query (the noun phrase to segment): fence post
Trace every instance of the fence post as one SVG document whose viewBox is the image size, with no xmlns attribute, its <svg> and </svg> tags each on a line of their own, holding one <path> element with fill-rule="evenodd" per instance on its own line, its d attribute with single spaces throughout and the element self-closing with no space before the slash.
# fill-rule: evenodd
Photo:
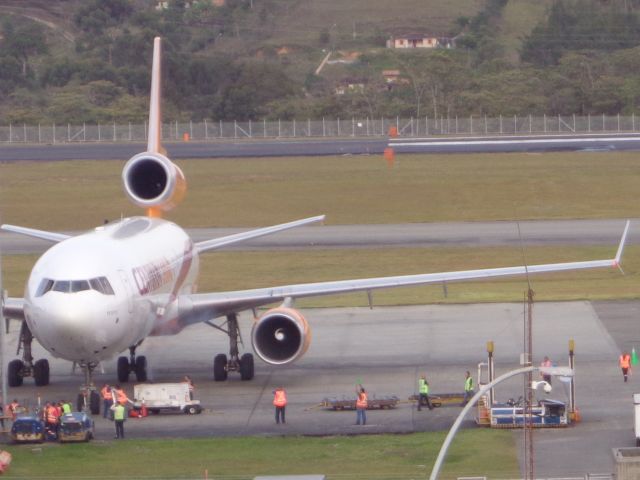
<svg viewBox="0 0 640 480">
<path fill-rule="evenodd" d="M 558 116 L 558 132 L 561 132 L 561 117 L 559 113 Z"/>
<path fill-rule="evenodd" d="M 278 138 L 281 138 L 282 134 L 281 136 L 281 121 L 282 120 L 278 119 Z"/>
<path fill-rule="evenodd" d="M 590 112 L 588 115 L 588 132 L 591 132 L 591 125 Z"/>
<path fill-rule="evenodd" d="M 190 140 L 193 140 L 193 124 L 191 119 L 190 122 Z"/>
<path fill-rule="evenodd" d="M 263 118 L 263 137 L 266 138 L 267 136 L 266 122 L 266 118 Z"/>
<path fill-rule="evenodd" d="M 311 121 L 309 117 L 308 120 L 308 132 L 307 136 L 310 137 L 311 135 Z"/>
<path fill-rule="evenodd" d="M 602 130 L 604 133 L 605 129 L 605 115 L 603 112 L 602 117 Z"/>
<path fill-rule="evenodd" d="M 117 141 L 116 140 L 116 125 L 114 120 L 113 127 L 113 142 Z"/>
<path fill-rule="evenodd" d="M 488 133 L 487 117 L 485 113 L 484 117 L 485 133 L 486 136 Z"/>
<path fill-rule="evenodd" d="M 354 137 L 355 137 L 355 120 L 353 116 L 352 119 L 352 132 L 351 136 Z"/>
<path fill-rule="evenodd" d="M 294 117 L 293 122 L 293 137 L 296 138 L 296 121 Z"/>
<path fill-rule="evenodd" d="M 366 136 L 368 137 L 370 135 L 369 132 L 369 117 L 366 117 Z"/>
<path fill-rule="evenodd" d="M 238 121 L 234 120 L 234 138 L 237 138 L 237 122 Z"/>
<path fill-rule="evenodd" d="M 38 143 L 41 143 L 41 126 L 39 122 L 38 127 Z"/>
<path fill-rule="evenodd" d="M 205 141 L 208 141 L 208 126 L 206 118 L 204 119 L 205 135 Z"/>
<path fill-rule="evenodd" d="M 338 116 L 337 121 L 337 134 L 339 138 L 340 135 L 340 119 Z"/>
<path fill-rule="evenodd" d="M 517 115 L 514 115 L 514 136 L 517 132 Z"/>
<path fill-rule="evenodd" d="M 70 129 L 70 125 L 68 122 L 67 129 L 67 140 L 69 144 L 71 140 Z"/>
<path fill-rule="evenodd" d="M 83 142 L 86 142 L 86 122 L 83 122 Z"/>
<path fill-rule="evenodd" d="M 129 140 L 130 142 L 132 139 L 132 133 L 131 122 L 128 122 L 128 126 Z"/>
<path fill-rule="evenodd" d="M 326 134 L 325 117 L 322 117 L 322 134 L 324 138 L 326 135 Z"/>
<path fill-rule="evenodd" d="M 53 123 L 52 126 L 53 140 L 53 144 L 57 143 L 56 142 L 56 132 L 55 123 Z"/>
<path fill-rule="evenodd" d="M 573 117 L 573 133 L 576 133 L 576 116 L 574 112 Z"/>
<path fill-rule="evenodd" d="M 222 120 L 219 120 L 220 137 L 221 138 L 223 138 L 223 125 Z"/>
<path fill-rule="evenodd" d="M 12 125 L 10 122 L 9 129 L 9 143 L 12 143 Z"/>
<path fill-rule="evenodd" d="M 23 138 L 24 138 L 23 142 L 26 143 L 27 143 L 27 132 L 26 123 L 23 123 Z"/>
<path fill-rule="evenodd" d="M 473 133 L 473 117 L 474 116 L 470 115 L 470 135 L 474 134 Z"/>
<path fill-rule="evenodd" d="M 249 138 L 252 138 L 252 122 L 250 118 L 249 121 Z"/>
<path fill-rule="evenodd" d="M 503 129 L 502 116 L 500 113 L 499 122 L 500 128 L 499 133 L 502 134 L 503 134 Z"/>
<path fill-rule="evenodd" d="M 635 114 L 633 111 L 632 116 L 632 131 L 635 131 Z"/>
<path fill-rule="evenodd" d="M 618 112 L 617 117 L 617 128 L 619 134 L 620 131 L 620 115 Z"/>
<path fill-rule="evenodd" d="M 532 131 L 532 117 L 530 113 L 529 115 L 529 132 L 531 135 Z"/>
<path fill-rule="evenodd" d="M 101 142 L 101 126 L 99 122 L 98 125 L 98 142 Z"/>
<path fill-rule="evenodd" d="M 546 114 L 543 114 L 543 121 L 544 127 L 543 129 L 544 133 L 547 133 L 547 127 L 546 118 Z"/>
</svg>

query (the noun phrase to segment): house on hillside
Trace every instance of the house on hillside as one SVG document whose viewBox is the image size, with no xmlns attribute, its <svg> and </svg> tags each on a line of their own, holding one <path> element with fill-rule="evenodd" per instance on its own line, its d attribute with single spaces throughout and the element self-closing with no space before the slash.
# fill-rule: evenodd
<svg viewBox="0 0 640 480">
<path fill-rule="evenodd" d="M 453 39 L 449 37 L 429 34 L 404 34 L 390 37 L 386 43 L 387 48 L 405 49 L 416 48 L 452 48 L 454 45 Z"/>
<path fill-rule="evenodd" d="M 192 5 L 200 3 L 209 3 L 217 7 L 221 7 L 226 4 L 226 0 L 194 0 L 190 1 L 185 1 L 185 8 L 190 8 Z M 170 1 L 158 1 L 156 5 L 156 10 L 168 9 Z"/>
<path fill-rule="evenodd" d="M 367 82 L 367 78 L 356 78 L 348 77 L 342 79 L 334 89 L 334 93 L 337 95 L 344 95 L 348 93 L 364 92 Z"/>
</svg>

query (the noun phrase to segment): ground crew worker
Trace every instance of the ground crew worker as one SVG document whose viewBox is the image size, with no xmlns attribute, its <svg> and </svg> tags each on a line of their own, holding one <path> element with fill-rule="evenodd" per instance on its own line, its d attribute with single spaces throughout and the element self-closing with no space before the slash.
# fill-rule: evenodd
<svg viewBox="0 0 640 480">
<path fill-rule="evenodd" d="M 280 386 L 273 391 L 274 397 L 273 404 L 275 407 L 275 418 L 276 424 L 280 424 L 280 419 L 284 425 L 285 423 L 285 410 L 287 402 L 286 392 L 282 386 Z"/>
<path fill-rule="evenodd" d="M 51 402 L 46 402 L 44 410 L 44 414 L 45 426 L 48 432 L 53 435 L 57 438 L 58 432 L 58 428 L 59 418 L 57 408 L 50 403 Z"/>
<path fill-rule="evenodd" d="M 66 401 L 62 401 L 61 404 L 62 409 L 62 413 L 63 415 L 69 413 L 71 413 L 72 410 L 71 405 L 70 403 Z"/>
<path fill-rule="evenodd" d="M 624 352 L 620 355 L 619 360 L 619 364 L 623 374 L 624 382 L 627 382 L 628 378 L 628 374 L 631 368 L 631 358 L 628 352 Z"/>
<path fill-rule="evenodd" d="M 15 420 L 17 416 L 18 410 L 20 409 L 20 405 L 16 398 L 15 400 L 14 398 L 13 402 L 10 403 L 8 408 L 9 410 L 10 415 L 12 416 L 12 420 L 16 421 Z"/>
<path fill-rule="evenodd" d="M 187 383 L 189 392 L 190 400 L 194 400 L 194 394 L 195 386 L 190 376 L 186 375 L 185 376 L 183 382 Z"/>
<path fill-rule="evenodd" d="M 543 360 L 540 365 L 542 367 L 548 368 L 553 366 L 551 361 L 548 356 L 545 356 Z M 552 381 L 551 374 L 547 373 L 541 373 L 541 378 L 542 376 L 543 381 L 546 381 L 550 386 Z"/>
<path fill-rule="evenodd" d="M 464 396 L 462 406 L 466 405 L 466 404 L 472 397 L 474 393 L 474 388 L 473 379 L 469 371 L 466 371 L 465 381 L 464 388 Z"/>
<path fill-rule="evenodd" d="M 124 428 L 125 414 L 126 410 L 123 403 L 118 402 L 113 408 L 114 414 L 114 419 L 116 434 L 115 439 L 124 439 Z"/>
<path fill-rule="evenodd" d="M 366 411 L 368 404 L 368 400 L 366 392 L 362 384 L 356 387 L 357 398 L 356 403 L 357 418 L 356 425 L 366 425 Z"/>
<path fill-rule="evenodd" d="M 421 407 L 424 403 L 424 405 L 428 406 L 429 410 L 434 409 L 430 402 L 428 394 L 429 392 L 429 385 L 424 374 L 420 378 L 418 384 L 419 395 L 418 400 L 418 411 L 421 411 Z"/>
<path fill-rule="evenodd" d="M 103 418 L 107 418 L 109 415 L 110 409 L 113 404 L 113 398 L 112 391 L 110 385 L 105 383 L 102 388 L 100 392 L 103 400 Z"/>
</svg>

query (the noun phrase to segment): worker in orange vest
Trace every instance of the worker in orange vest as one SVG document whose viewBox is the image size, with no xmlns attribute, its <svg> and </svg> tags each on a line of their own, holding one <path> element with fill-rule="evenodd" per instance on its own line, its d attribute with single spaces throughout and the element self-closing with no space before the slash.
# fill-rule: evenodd
<svg viewBox="0 0 640 480">
<path fill-rule="evenodd" d="M 194 394 L 195 386 L 193 381 L 190 376 L 186 375 L 184 377 L 183 383 L 185 383 L 188 385 L 188 389 L 190 398 L 190 400 L 194 400 Z"/>
<path fill-rule="evenodd" d="M 110 411 L 114 412 L 114 406 L 117 406 L 119 404 L 125 407 L 125 417 L 127 412 L 126 405 L 128 403 L 133 403 L 128 397 L 120 385 L 116 385 L 114 390 L 112 392 L 113 397 L 114 395 L 113 401 L 113 405 L 110 409 Z"/>
<path fill-rule="evenodd" d="M 45 425 L 47 430 L 53 435 L 57 438 L 58 436 L 59 419 L 60 417 L 57 407 L 49 402 L 47 402 L 44 409 Z"/>
<path fill-rule="evenodd" d="M 357 397 L 356 403 L 357 419 L 356 425 L 366 425 L 366 410 L 368 406 L 368 400 L 366 392 L 362 385 L 358 385 L 356 389 Z"/>
<path fill-rule="evenodd" d="M 628 374 L 631 368 L 631 357 L 628 352 L 624 352 L 620 355 L 619 360 L 619 364 L 623 374 L 624 382 L 627 382 L 628 376 Z"/>
<path fill-rule="evenodd" d="M 18 412 L 21 408 L 21 407 L 17 399 L 15 399 L 10 403 L 8 407 L 10 415 L 12 416 L 12 420 L 16 421 L 15 420 L 17 416 Z"/>
<path fill-rule="evenodd" d="M 113 396 L 111 386 L 105 383 L 102 388 L 100 392 L 103 400 L 103 418 L 107 418 L 109 415 L 110 409 L 113 404 Z"/>
<path fill-rule="evenodd" d="M 274 395 L 273 404 L 275 407 L 275 418 L 276 424 L 280 424 L 280 419 L 284 425 L 285 423 L 285 410 L 287 402 L 286 392 L 282 386 L 278 386 L 273 392 Z"/>
</svg>

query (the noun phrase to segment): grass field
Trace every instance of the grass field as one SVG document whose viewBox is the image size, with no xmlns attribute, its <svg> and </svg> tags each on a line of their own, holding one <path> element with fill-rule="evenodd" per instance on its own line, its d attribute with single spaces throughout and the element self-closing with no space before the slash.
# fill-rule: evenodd
<svg viewBox="0 0 640 480">
<path fill-rule="evenodd" d="M 296 474 L 326 474 L 328 479 L 403 479 L 428 477 L 444 437 L 445 433 L 421 433 L 405 435 L 378 435 L 327 437 L 268 437 L 195 439 L 186 441 L 164 440 L 131 440 L 70 445 L 46 444 L 41 448 L 30 446 L 15 446 L 7 448 L 13 454 L 13 462 L 7 478 L 101 478 L 204 478 L 206 470 L 209 478 L 250 479 L 257 475 Z M 445 467 L 440 478 L 486 475 L 495 478 L 515 478 L 519 476 L 514 444 L 511 431 L 474 430 L 462 431 L 456 438 L 448 455 Z"/>
<path fill-rule="evenodd" d="M 421 155 L 399 156 L 394 169 L 389 169 L 381 156 L 191 160 L 178 162 L 185 173 L 189 186 L 185 202 L 167 217 L 186 227 L 207 226 L 262 226 L 319 214 L 327 214 L 327 224 L 384 223 L 582 218 L 619 218 L 640 216 L 640 206 L 636 201 L 640 156 L 633 153 L 581 153 L 453 155 Z M 128 202 L 123 193 L 120 176 L 123 162 L 78 161 L 74 162 L 41 162 L 0 164 L 0 221 L 45 229 L 62 230 L 91 228 L 104 220 L 143 213 Z"/>
</svg>

